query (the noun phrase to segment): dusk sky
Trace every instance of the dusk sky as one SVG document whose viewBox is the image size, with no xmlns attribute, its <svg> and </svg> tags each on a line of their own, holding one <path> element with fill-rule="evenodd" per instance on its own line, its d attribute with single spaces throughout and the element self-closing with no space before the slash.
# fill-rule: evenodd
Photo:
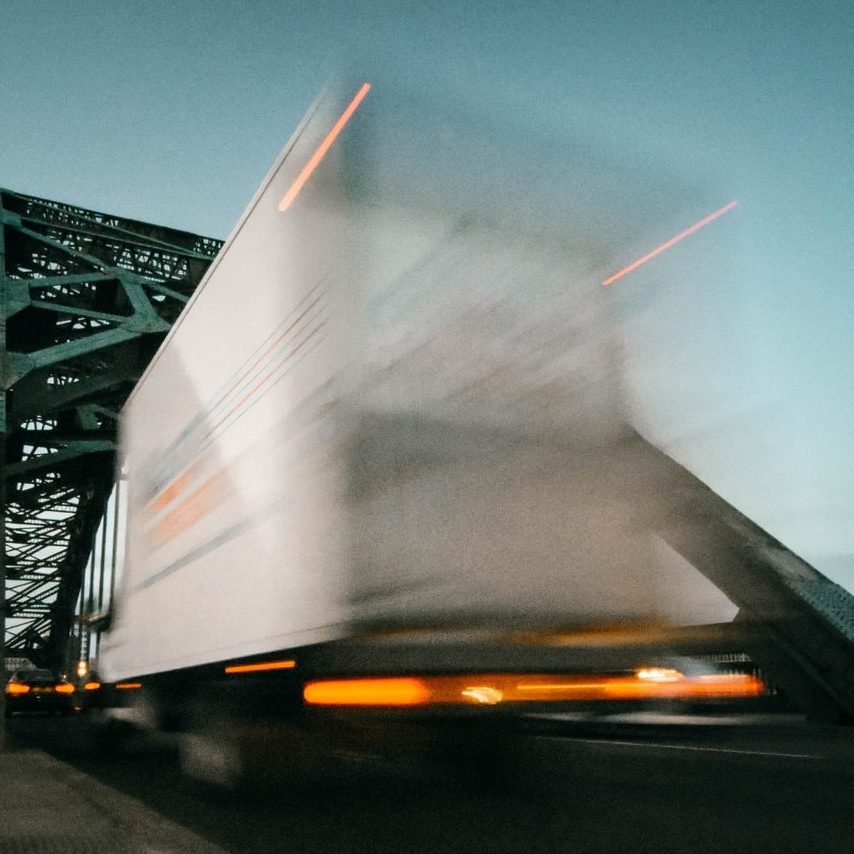
<svg viewBox="0 0 854 854">
<path fill-rule="evenodd" d="M 739 206 L 661 257 L 611 287 L 625 328 L 628 372 L 638 426 L 732 503 L 833 579 L 854 591 L 854 103 L 854 5 L 837 2 L 464 2 L 288 2 L 0 0 L 3 57 L 0 69 L 0 184 L 8 189 L 225 238 L 288 137 L 329 76 L 343 64 L 364 63 L 378 84 L 385 71 L 409 78 L 433 96 L 551 134 L 569 135 L 694 179 L 705 193 L 696 218 L 735 198 Z M 703 208 L 712 187 L 718 203 Z"/>
</svg>

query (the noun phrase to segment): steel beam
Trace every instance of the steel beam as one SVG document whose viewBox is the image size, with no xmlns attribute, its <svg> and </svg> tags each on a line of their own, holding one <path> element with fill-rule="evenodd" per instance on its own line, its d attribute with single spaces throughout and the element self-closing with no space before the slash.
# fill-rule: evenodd
<svg viewBox="0 0 854 854">
<path fill-rule="evenodd" d="M 3 547 L 0 584 L 10 616 L 7 627 L 0 630 L 9 655 L 21 655 L 57 668 L 63 665 L 84 569 L 113 484 L 117 414 L 131 389 L 223 244 L 215 239 L 0 189 L 0 251 L 0 344 L 0 404 L 5 450 L 0 488 L 5 488 Z"/>
</svg>

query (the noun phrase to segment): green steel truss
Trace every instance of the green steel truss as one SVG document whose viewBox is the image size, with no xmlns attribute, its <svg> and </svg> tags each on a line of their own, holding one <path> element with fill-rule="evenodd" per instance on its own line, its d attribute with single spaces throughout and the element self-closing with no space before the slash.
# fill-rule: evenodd
<svg viewBox="0 0 854 854">
<path fill-rule="evenodd" d="M 0 285 L 2 289 L 2 422 L 6 446 L 5 473 L 6 656 L 23 656 L 57 667 L 63 661 L 85 566 L 113 484 L 117 419 L 121 406 L 222 245 L 221 241 L 0 189 Z"/>
</svg>

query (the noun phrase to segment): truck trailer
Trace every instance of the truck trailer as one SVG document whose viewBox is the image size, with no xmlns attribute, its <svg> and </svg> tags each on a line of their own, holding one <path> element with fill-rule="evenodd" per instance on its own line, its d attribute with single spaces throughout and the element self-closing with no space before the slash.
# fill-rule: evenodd
<svg viewBox="0 0 854 854">
<path fill-rule="evenodd" d="M 128 508 L 124 563 L 101 652 L 102 705 L 114 718 L 185 733 L 190 767 L 204 765 L 205 747 L 272 724 L 295 753 L 321 751 L 358 725 L 384 737 L 413 722 L 440 728 L 452 720 L 474 725 L 561 705 L 752 695 L 760 686 L 747 676 L 693 675 L 669 661 L 662 633 L 677 625 L 731 621 L 736 609 L 713 585 L 655 541 L 664 507 L 654 468 L 635 455 L 621 378 L 619 334 L 603 279 L 652 234 L 667 233 L 692 195 L 683 184 L 624 165 L 589 146 L 556 143 L 554 134 L 516 129 L 383 86 L 357 82 L 329 85 L 297 128 L 126 404 L 122 417 L 120 471 Z"/>
</svg>

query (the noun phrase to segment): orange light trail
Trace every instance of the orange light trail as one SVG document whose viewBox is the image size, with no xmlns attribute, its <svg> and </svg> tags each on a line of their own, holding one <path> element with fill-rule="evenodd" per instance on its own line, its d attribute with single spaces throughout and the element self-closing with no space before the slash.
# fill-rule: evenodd
<svg viewBox="0 0 854 854">
<path fill-rule="evenodd" d="M 127 690 L 140 689 L 142 686 L 142 684 L 138 682 L 124 682 L 122 683 L 116 683 L 114 687 L 121 690 Z"/>
<path fill-rule="evenodd" d="M 364 706 L 407 706 L 431 704 L 479 704 L 631 700 L 731 698 L 759 696 L 767 691 L 763 682 L 748 674 L 713 674 L 698 676 L 687 676 L 674 670 L 658 669 L 667 674 L 665 678 L 649 678 L 650 667 L 631 675 L 530 674 L 525 676 L 510 674 L 493 674 L 410 677 L 381 677 L 357 679 L 342 679 L 308 682 L 302 694 L 307 705 Z"/>
<path fill-rule="evenodd" d="M 711 213 L 699 221 L 658 246 L 640 258 L 605 279 L 601 284 L 606 287 L 625 276 L 692 234 L 715 220 L 732 209 L 738 204 L 738 200 L 733 200 L 722 207 Z"/>
<path fill-rule="evenodd" d="M 285 211 L 293 201 L 359 106 L 370 90 L 371 84 L 366 82 L 362 86 L 320 145 L 300 172 L 296 179 L 280 202 L 278 207 L 279 211 Z"/>
<path fill-rule="evenodd" d="M 307 703 L 317 705 L 374 706 L 409 706 L 426 704 L 430 698 L 430 691 L 422 679 L 400 677 L 318 681 L 308 683 L 304 689 L 304 698 Z"/>
<path fill-rule="evenodd" d="M 288 669 L 292 669 L 296 667 L 296 661 L 292 659 L 272 661 L 236 665 L 232 665 L 225 667 L 225 673 L 230 674 L 234 674 L 275 670 Z"/>
</svg>

